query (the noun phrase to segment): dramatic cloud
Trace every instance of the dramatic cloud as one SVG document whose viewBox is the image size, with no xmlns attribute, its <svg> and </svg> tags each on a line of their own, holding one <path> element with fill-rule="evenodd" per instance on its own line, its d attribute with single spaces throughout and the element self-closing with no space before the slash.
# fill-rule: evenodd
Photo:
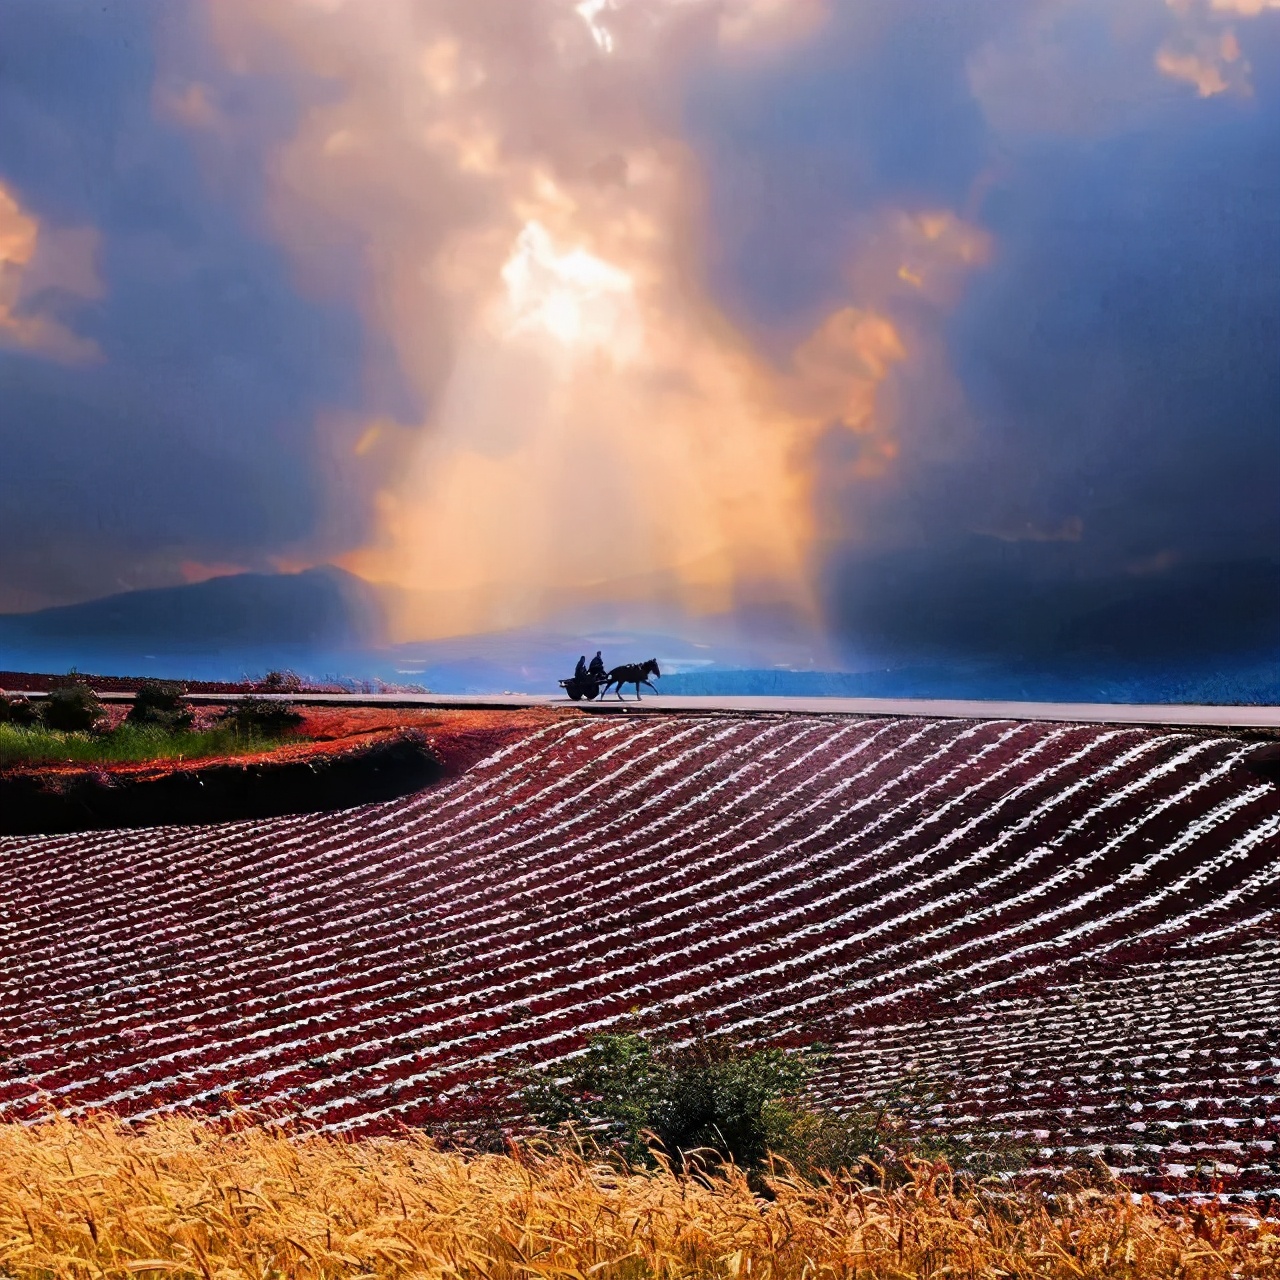
<svg viewBox="0 0 1280 1280">
<path fill-rule="evenodd" d="M 6 35 L 15 53 L 0 89 L 0 432 L 10 469 L 0 480 L 0 607 L 80 598 L 114 589 L 335 562 L 396 590 L 399 636 L 433 636 L 552 620 L 791 617 L 863 656 L 1052 646 L 1126 594 L 1190 602 L 1206 581 L 1263 583 L 1278 559 L 1280 248 L 1274 233 L 1280 117 L 1280 10 L 1272 0 L 856 0 L 207 0 L 203 6 L 16 2 Z M 1269 643 L 1264 629 L 1225 606 L 1217 639 L 1198 632 L 1200 650 Z M 1115 651 L 1158 650 L 1168 637 L 1137 629 Z"/>
<path fill-rule="evenodd" d="M 505 3 L 401 3 L 378 7 L 278 3 L 214 9 L 227 58 L 254 66 L 288 48 L 295 76 L 323 78 L 329 87 L 272 164 L 271 206 L 277 227 L 318 287 L 327 287 L 335 245 L 366 245 L 362 291 L 367 318 L 387 334 L 428 410 L 422 424 L 348 423 L 350 464 L 374 478 L 381 535 L 344 564 L 419 593 L 405 632 L 472 630 L 529 621 L 584 599 L 669 603 L 684 610 L 725 611 L 748 598 L 807 609 L 811 521 L 804 456 L 816 433 L 837 419 L 868 442 L 862 466 L 884 467 L 894 450 L 874 416 L 874 388 L 891 362 L 908 356 L 891 325 L 866 307 L 865 294 L 818 325 L 785 372 L 769 368 L 706 295 L 699 250 L 706 237 L 697 160 L 681 136 L 677 108 L 684 81 L 710 62 L 761 52 L 811 31 L 822 13 L 810 3 L 532 3 L 514 21 Z M 903 219 L 889 272 L 929 290 L 910 262 L 932 271 L 939 244 L 954 233 L 946 214 Z"/>
<path fill-rule="evenodd" d="M 332 471 L 315 428 L 320 413 L 365 412 L 370 401 L 361 380 L 366 343 L 357 316 L 340 301 L 299 296 L 285 253 L 272 243 L 261 217 L 261 154 L 293 129 L 293 106 L 271 80 L 225 73 L 192 9 L 160 3 L 15 0 L 5 6 L 5 70 L 0 79 L 0 166 L 4 256 L 0 282 L 0 609 L 21 609 L 182 581 L 182 563 L 262 568 L 318 558 L 353 545 L 369 527 L 358 503 L 328 503 Z M 228 119 L 254 121 L 216 165 L 193 153 L 189 125 L 176 120 L 163 100 L 170 60 L 206 69 Z"/>
<path fill-rule="evenodd" d="M 1192 0 L 1166 0 L 1180 19 L 1180 30 L 1160 47 L 1156 55 L 1156 67 L 1167 76 L 1194 86 L 1199 97 L 1205 98 L 1228 92 L 1246 96 L 1252 93 L 1251 66 L 1244 56 L 1234 27 L 1221 24 L 1223 16 L 1257 17 L 1267 8 L 1276 7 L 1266 0 Z"/>
<path fill-rule="evenodd" d="M 1253 66 L 1253 94 L 1198 97 L 1155 66 L 1160 46 L 1205 15 L 1152 3 L 1046 3 L 977 6 L 929 26 L 925 4 L 868 5 L 846 12 L 780 74 L 715 78 L 698 93 L 694 126 L 710 170 L 710 207 L 721 233 L 716 287 L 735 317 L 762 334 L 792 329 L 830 301 L 859 246 L 875 245 L 878 209 L 902 203 L 905 192 L 960 212 L 981 246 L 932 312 L 907 293 L 877 293 L 877 311 L 907 337 L 912 359 L 895 367 L 879 397 L 894 422 L 895 466 L 871 483 L 856 474 L 842 439 L 824 440 L 818 452 L 824 601 L 854 660 L 945 654 L 1065 661 L 1097 619 L 1094 651 L 1118 661 L 1280 646 L 1274 613 L 1264 607 L 1280 587 L 1280 430 L 1280 252 L 1271 212 L 1280 202 L 1280 170 L 1268 159 L 1280 140 L 1278 32 L 1268 17 L 1236 25 L 1242 59 Z M 1156 625 L 1120 624 L 1112 606 L 1127 599 Z"/>
<path fill-rule="evenodd" d="M 62 295 L 96 298 L 102 291 L 94 264 L 97 237 L 91 228 L 55 230 L 40 226 L 37 220 L 22 209 L 13 194 L 0 182 L 0 343 L 63 361 L 77 362 L 101 358 L 95 342 L 79 337 L 49 311 Z"/>
</svg>

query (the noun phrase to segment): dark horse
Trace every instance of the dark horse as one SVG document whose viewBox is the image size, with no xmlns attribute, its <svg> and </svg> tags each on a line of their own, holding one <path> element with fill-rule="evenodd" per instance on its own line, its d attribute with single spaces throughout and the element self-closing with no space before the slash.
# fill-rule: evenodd
<svg viewBox="0 0 1280 1280">
<path fill-rule="evenodd" d="M 651 658 L 642 664 L 627 664 L 613 668 L 608 673 L 606 681 L 601 691 L 602 698 L 610 688 L 615 685 L 618 698 L 622 698 L 621 689 L 626 684 L 634 684 L 636 688 L 637 700 L 640 696 L 639 685 L 644 684 L 657 694 L 656 687 L 651 684 L 648 677 L 652 675 L 660 678 L 661 674 L 657 661 Z"/>
</svg>

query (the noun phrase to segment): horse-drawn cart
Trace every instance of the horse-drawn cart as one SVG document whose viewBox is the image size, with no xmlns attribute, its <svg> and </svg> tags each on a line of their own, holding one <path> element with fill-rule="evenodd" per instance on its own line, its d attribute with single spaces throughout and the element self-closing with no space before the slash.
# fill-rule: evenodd
<svg viewBox="0 0 1280 1280">
<path fill-rule="evenodd" d="M 626 664 L 614 668 L 603 674 L 597 674 L 590 671 L 559 680 L 559 684 L 571 700 L 593 700 L 605 693 L 612 687 L 616 687 L 618 698 L 622 699 L 622 688 L 626 685 L 633 685 L 636 690 L 636 699 L 640 699 L 640 688 L 642 684 L 655 693 L 658 689 L 649 681 L 649 676 L 660 677 L 659 664 L 654 658 L 642 663 Z"/>
</svg>

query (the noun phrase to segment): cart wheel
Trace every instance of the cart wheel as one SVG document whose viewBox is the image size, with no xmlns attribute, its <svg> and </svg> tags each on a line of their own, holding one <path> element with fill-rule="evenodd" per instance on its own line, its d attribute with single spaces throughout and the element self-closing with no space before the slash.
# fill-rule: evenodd
<svg viewBox="0 0 1280 1280">
<path fill-rule="evenodd" d="M 566 691 L 571 700 L 577 701 L 581 699 L 583 695 L 581 689 L 576 686 L 571 687 L 566 687 Z"/>
</svg>

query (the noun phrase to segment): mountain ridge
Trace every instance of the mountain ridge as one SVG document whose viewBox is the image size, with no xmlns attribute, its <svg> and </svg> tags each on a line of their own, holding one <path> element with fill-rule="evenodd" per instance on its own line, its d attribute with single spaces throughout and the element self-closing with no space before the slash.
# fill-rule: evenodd
<svg viewBox="0 0 1280 1280">
<path fill-rule="evenodd" d="M 81 603 L 0 616 L 0 665 L 14 666 L 16 660 L 36 658 L 43 666 L 58 658 L 80 666 L 138 656 L 227 655 L 276 656 L 373 648 L 386 643 L 385 607 L 377 588 L 340 568 L 327 565 L 290 574 L 243 573 L 209 579 L 204 582 L 124 592 Z"/>
</svg>

